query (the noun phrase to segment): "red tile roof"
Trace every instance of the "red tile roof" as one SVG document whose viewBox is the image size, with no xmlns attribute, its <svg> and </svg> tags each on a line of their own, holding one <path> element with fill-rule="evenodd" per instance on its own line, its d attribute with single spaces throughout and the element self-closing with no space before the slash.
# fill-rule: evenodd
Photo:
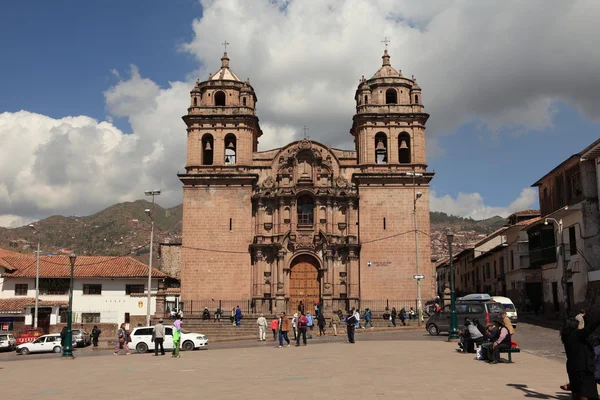
<svg viewBox="0 0 600 400">
<path fill-rule="evenodd" d="M 540 210 L 532 209 L 526 209 L 528 210 L 524 210 L 513 213 L 512 215 L 516 216 L 531 215 L 540 215 Z"/>
<path fill-rule="evenodd" d="M 22 313 L 25 308 L 29 306 L 33 306 L 35 303 L 35 298 L 8 298 L 6 299 L 0 299 L 0 313 Z M 39 300 L 38 306 L 42 307 L 61 306 L 65 306 L 69 304 L 64 301 L 43 300 Z"/>
<path fill-rule="evenodd" d="M 526 226 L 533 225 L 543 219 L 541 218 L 543 217 L 535 217 L 535 218 L 524 220 L 519 222 L 514 225 L 516 226 Z"/>
<path fill-rule="evenodd" d="M 121 278 L 139 278 L 148 276 L 148 266 L 130 257 L 86 256 L 79 256 L 76 260 L 74 271 L 74 277 Z M 68 256 L 45 256 L 40 258 L 40 277 L 47 278 L 70 278 L 70 262 Z M 22 256 L 20 257 L 6 257 L 2 258 L 16 270 L 9 275 L 12 277 L 36 277 L 36 258 L 33 256 Z M 155 278 L 163 278 L 168 276 L 154 268 L 151 275 Z"/>
<path fill-rule="evenodd" d="M 7 262 L 2 259 L 5 257 L 12 257 L 27 256 L 27 255 L 20 253 L 15 252 L 0 248 L 0 267 L 4 267 L 6 269 L 10 271 L 12 271 L 16 268 L 13 267 Z"/>
</svg>

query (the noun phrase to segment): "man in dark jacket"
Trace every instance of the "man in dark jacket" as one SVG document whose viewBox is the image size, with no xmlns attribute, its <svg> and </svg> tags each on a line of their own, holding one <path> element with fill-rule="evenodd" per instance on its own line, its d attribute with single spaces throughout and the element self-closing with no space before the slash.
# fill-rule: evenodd
<svg viewBox="0 0 600 400">
<path fill-rule="evenodd" d="M 354 307 L 348 314 L 345 320 L 346 326 L 347 324 L 347 334 L 349 343 L 355 343 L 354 334 L 355 336 L 355 327 L 357 322 L 358 322 L 355 316 L 354 315 Z"/>
<path fill-rule="evenodd" d="M 492 346 L 492 356 L 489 362 L 491 364 L 497 364 L 500 359 L 500 349 L 511 349 L 511 335 L 509 329 L 505 326 L 499 321 L 494 321 L 494 325 L 495 325 L 498 331 L 498 337 L 493 341 Z"/>
</svg>

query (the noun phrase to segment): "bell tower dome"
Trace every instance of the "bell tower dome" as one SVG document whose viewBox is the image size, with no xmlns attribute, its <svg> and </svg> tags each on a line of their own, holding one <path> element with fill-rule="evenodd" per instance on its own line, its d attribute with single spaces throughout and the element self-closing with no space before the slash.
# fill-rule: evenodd
<svg viewBox="0 0 600 400">
<path fill-rule="evenodd" d="M 258 139 L 262 134 L 256 114 L 257 97 L 249 79 L 243 82 L 230 68 L 230 60 L 226 51 L 221 58 L 221 68 L 215 73 L 211 73 L 206 81 L 198 81 L 190 93 L 191 97 L 188 112 L 183 118 L 188 128 L 187 158 L 186 169 L 188 173 L 216 166 L 226 167 L 246 166 L 252 164 L 252 153 L 258 149 Z"/>
<path fill-rule="evenodd" d="M 387 166 L 395 169 L 420 172 L 424 173 L 426 168 L 425 145 L 425 124 L 429 116 L 424 110 L 422 103 L 421 90 L 414 78 L 407 78 L 391 66 L 390 56 L 386 48 L 382 57 L 382 67 L 369 79 L 361 78 L 360 82 L 355 94 L 356 108 L 351 133 L 354 137 L 358 160 L 358 164 L 366 167 Z"/>
</svg>

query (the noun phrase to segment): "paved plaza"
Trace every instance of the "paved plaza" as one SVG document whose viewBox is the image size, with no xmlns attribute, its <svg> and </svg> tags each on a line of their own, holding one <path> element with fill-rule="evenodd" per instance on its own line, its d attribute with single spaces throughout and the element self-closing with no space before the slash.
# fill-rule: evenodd
<svg viewBox="0 0 600 400">
<path fill-rule="evenodd" d="M 121 398 L 146 400 L 171 398 L 188 399 L 208 398 L 213 399 L 304 399 L 315 396 L 325 399 L 509 399 L 527 398 L 548 399 L 568 399 L 569 395 L 558 388 L 567 379 L 563 362 L 524 352 L 515 356 L 515 363 L 492 365 L 474 360 L 473 355 L 457 353 L 454 345 L 440 340 L 359 340 L 354 345 L 338 342 L 315 344 L 304 347 L 276 348 L 270 343 L 255 347 L 184 352 L 180 359 L 147 355 L 83 357 L 68 361 L 53 357 L 16 362 L 0 362 L 0 374 L 3 382 L 15 382 L 10 385 L 3 385 L 3 395 L 7 398 L 40 399 L 82 399 L 91 397 L 96 400 Z"/>
</svg>

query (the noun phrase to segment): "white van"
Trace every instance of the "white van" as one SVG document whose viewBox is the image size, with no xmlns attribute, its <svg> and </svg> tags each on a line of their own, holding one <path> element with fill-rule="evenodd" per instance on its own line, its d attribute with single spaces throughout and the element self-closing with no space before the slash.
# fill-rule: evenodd
<svg viewBox="0 0 600 400">
<path fill-rule="evenodd" d="M 500 296 L 493 296 L 492 299 L 497 302 L 502 304 L 505 309 L 506 312 L 512 323 L 513 327 L 515 327 L 516 328 L 518 316 L 517 315 L 517 310 L 513 302 L 509 298 Z"/>
</svg>

